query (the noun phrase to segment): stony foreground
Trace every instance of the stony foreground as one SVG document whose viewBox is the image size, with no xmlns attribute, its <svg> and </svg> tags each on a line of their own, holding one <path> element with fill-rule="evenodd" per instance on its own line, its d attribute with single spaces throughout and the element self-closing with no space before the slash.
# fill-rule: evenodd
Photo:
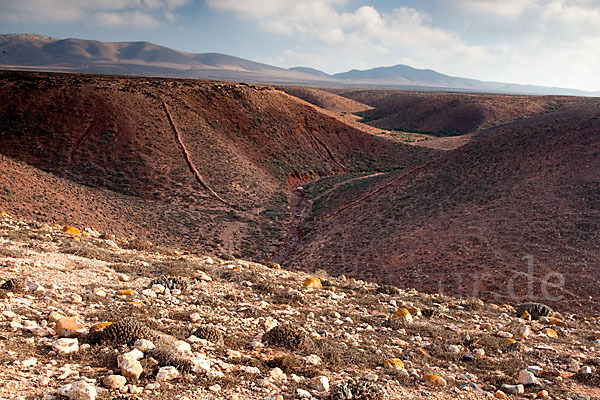
<svg viewBox="0 0 600 400">
<path fill-rule="evenodd" d="M 598 319 L 569 313 L 568 307 L 546 316 L 518 316 L 514 306 L 485 303 L 478 299 L 457 299 L 438 294 L 430 295 L 343 277 L 329 277 L 318 271 L 310 275 L 235 259 L 227 260 L 158 247 L 141 240 L 116 238 L 87 229 L 22 222 L 2 213 L 0 219 L 0 397 L 8 399 L 108 399 L 112 398 L 165 399 L 423 399 L 535 398 L 576 399 L 599 398 L 600 330 Z"/>
</svg>

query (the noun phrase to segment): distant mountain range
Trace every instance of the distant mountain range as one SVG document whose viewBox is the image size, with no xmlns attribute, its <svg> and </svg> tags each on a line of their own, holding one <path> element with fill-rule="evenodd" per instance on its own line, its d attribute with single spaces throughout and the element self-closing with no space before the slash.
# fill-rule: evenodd
<svg viewBox="0 0 600 400">
<path fill-rule="evenodd" d="M 461 91 L 547 95 L 600 96 L 600 92 L 588 92 L 580 90 L 482 81 L 445 75 L 432 70 L 423 70 L 404 65 L 350 71 L 333 75 L 308 67 L 281 68 L 219 53 L 190 53 L 172 49 L 147 42 L 105 42 L 76 39 L 60 39 L 34 34 L 0 34 L 0 68 L 7 69 L 55 71 L 100 74 L 173 77 L 253 82 L 262 83 L 325 86 L 351 86 L 396 88 L 421 90 Z"/>
</svg>

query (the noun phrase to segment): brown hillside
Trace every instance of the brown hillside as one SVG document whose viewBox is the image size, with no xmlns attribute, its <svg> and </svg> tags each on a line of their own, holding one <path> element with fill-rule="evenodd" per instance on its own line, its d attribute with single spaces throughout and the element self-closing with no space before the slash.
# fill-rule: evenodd
<svg viewBox="0 0 600 400">
<path fill-rule="evenodd" d="M 600 111 L 600 104 L 594 99 L 579 99 L 563 111 L 534 117 L 489 131 L 471 143 L 415 170 L 407 169 L 394 172 L 394 178 L 372 183 L 365 194 L 377 188 L 381 190 L 349 207 L 347 191 L 340 190 L 333 193 L 324 209 L 317 210 L 317 219 L 303 229 L 303 240 L 291 264 L 309 269 L 326 268 L 330 273 L 362 277 L 419 289 L 468 296 L 480 296 L 504 302 L 517 302 L 527 297 L 555 304 L 561 303 L 598 311 L 600 250 L 600 121 L 597 116 Z M 528 256 L 534 261 L 530 268 Z M 527 296 L 530 286 L 533 296 Z"/>
<path fill-rule="evenodd" d="M 527 96 L 455 93 L 415 92 L 392 90 L 364 90 L 344 91 L 340 89 L 332 89 L 335 93 L 374 108 L 356 113 L 363 118 L 366 124 L 382 129 L 451 135 L 475 132 L 537 114 L 557 110 L 563 103 L 572 101 L 568 98 L 541 96 Z"/>
<path fill-rule="evenodd" d="M 365 134 L 328 117 L 276 90 L 239 84 L 178 80 L 5 72 L 0 75 L 0 97 L 11 100 L 0 103 L 0 150 L 4 155 L 49 172 L 67 182 L 102 190 L 106 197 L 117 195 L 131 207 L 131 215 L 117 215 L 118 211 L 93 214 L 78 212 L 80 205 L 101 211 L 105 198 L 96 202 L 85 196 L 78 199 L 68 196 L 63 203 L 55 204 L 50 197 L 43 218 L 62 221 L 66 214 L 73 223 L 96 225 L 99 218 L 104 226 L 117 225 L 128 226 L 132 235 L 152 238 L 178 246 L 201 248 L 207 246 L 222 252 L 233 252 L 258 258 L 268 255 L 282 242 L 287 210 L 286 197 L 288 186 L 303 177 L 335 174 L 346 171 L 372 170 L 406 164 L 417 165 L 430 157 L 431 151 L 418 150 Z M 208 187 L 202 187 L 193 174 L 176 139 L 173 123 L 179 132 L 190 162 Z M 17 198 L 3 198 L 1 207 L 9 211 L 22 212 L 15 204 L 30 204 Z M 7 191 L 20 194 L 19 180 L 13 180 Z M 46 179 L 25 188 L 46 188 Z M 212 191 L 234 207 L 218 202 Z M 41 210 L 31 202 L 29 212 Z M 124 220 L 135 221 L 131 228 Z"/>
</svg>

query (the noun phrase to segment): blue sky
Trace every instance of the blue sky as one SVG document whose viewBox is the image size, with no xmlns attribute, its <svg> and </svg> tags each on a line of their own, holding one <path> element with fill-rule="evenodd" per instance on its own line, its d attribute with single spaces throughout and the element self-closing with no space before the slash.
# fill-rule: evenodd
<svg viewBox="0 0 600 400">
<path fill-rule="evenodd" d="M 60 38 L 72 37 L 108 41 L 134 41 L 143 40 L 189 52 L 220 52 L 283 67 L 310 66 L 331 73 L 399 64 L 405 64 L 418 68 L 429 68 L 451 75 L 487 80 L 574 88 L 595 91 L 600 90 L 600 50 L 600 0 L 301 0 L 1 0 L 0 5 L 0 33 L 37 33 Z"/>
</svg>

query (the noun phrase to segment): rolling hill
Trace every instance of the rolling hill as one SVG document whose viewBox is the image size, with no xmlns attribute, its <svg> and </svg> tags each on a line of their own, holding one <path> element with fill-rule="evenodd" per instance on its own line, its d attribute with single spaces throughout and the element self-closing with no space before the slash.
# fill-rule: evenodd
<svg viewBox="0 0 600 400">
<path fill-rule="evenodd" d="M 577 90 L 481 81 L 445 75 L 431 70 L 422 70 L 403 65 L 376 68 L 363 71 L 356 70 L 330 75 L 310 67 L 281 68 L 219 53 L 205 53 L 195 54 L 172 49 L 146 42 L 104 42 L 71 38 L 61 39 L 31 34 L 0 34 L 0 68 L 8 69 L 41 70 L 101 74 L 172 77 L 287 84 L 341 86 L 364 86 L 387 87 L 410 89 L 502 93 L 573 95 L 596 96 L 600 94 Z"/>
<path fill-rule="evenodd" d="M 1 72 L 0 77 L 0 96 L 11 101 L 0 103 L 0 150 L 5 176 L 0 207 L 14 215 L 35 216 L 42 220 L 95 225 L 122 235 L 143 237 L 162 243 L 192 248 L 209 248 L 222 254 L 237 254 L 262 259 L 278 248 L 285 236 L 285 222 L 288 215 L 286 193 L 299 182 L 316 177 L 356 171 L 390 168 L 402 164 L 417 165 L 435 154 L 431 151 L 414 148 L 360 132 L 284 93 L 269 87 L 199 81 L 15 72 Z M 183 144 L 178 143 L 176 130 Z"/>
<path fill-rule="evenodd" d="M 345 274 L 423 290 L 487 298 L 502 302 L 533 300 L 554 304 L 567 302 L 576 307 L 598 310 L 600 250 L 600 119 L 600 102 L 589 99 L 581 99 L 558 110 L 536 115 L 481 132 L 469 143 L 413 170 L 407 169 L 339 186 L 325 198 L 310 199 L 310 214 L 301 234 L 301 240 L 289 265 L 307 269 L 324 268 L 334 275 Z"/>
</svg>

